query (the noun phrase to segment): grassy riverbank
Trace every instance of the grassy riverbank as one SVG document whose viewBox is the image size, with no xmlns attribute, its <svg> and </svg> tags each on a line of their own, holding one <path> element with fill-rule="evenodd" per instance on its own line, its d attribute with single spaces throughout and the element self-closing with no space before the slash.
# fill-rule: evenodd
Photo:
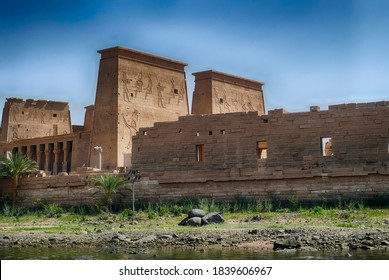
<svg viewBox="0 0 389 280">
<path fill-rule="evenodd" d="M 4 204 L 0 211 L 0 233 L 4 234 L 20 232 L 69 233 L 78 233 L 88 231 L 176 231 L 216 229 L 225 230 L 250 228 L 251 229 L 318 227 L 350 228 L 389 228 L 389 207 L 366 207 L 363 202 L 349 202 L 330 207 L 324 205 L 308 208 L 292 203 L 289 208 L 284 208 L 269 201 L 255 202 L 243 201 L 232 203 L 218 203 L 206 200 L 200 200 L 196 202 L 189 201 L 181 204 L 152 204 L 141 206 L 134 213 L 130 208 L 111 213 L 106 212 L 104 207 L 95 206 L 91 207 L 74 207 L 67 209 L 62 208 L 54 204 L 46 204 L 34 209 L 27 209 Z M 195 229 L 177 225 L 191 208 L 199 208 L 207 212 L 223 212 L 226 223 L 219 225 L 211 225 Z"/>
</svg>

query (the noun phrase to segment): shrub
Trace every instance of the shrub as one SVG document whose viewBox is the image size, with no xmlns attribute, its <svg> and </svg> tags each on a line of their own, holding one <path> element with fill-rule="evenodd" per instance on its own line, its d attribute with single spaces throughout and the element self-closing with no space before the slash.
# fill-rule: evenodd
<svg viewBox="0 0 389 280">
<path fill-rule="evenodd" d="M 50 204 L 47 204 L 43 205 L 43 212 L 45 216 L 50 218 L 55 217 L 60 217 L 64 212 L 63 208 L 58 205 L 54 203 Z"/>
<path fill-rule="evenodd" d="M 126 219 L 130 219 L 134 217 L 134 213 L 132 209 L 128 208 L 124 209 L 119 215 L 121 217 Z"/>
</svg>

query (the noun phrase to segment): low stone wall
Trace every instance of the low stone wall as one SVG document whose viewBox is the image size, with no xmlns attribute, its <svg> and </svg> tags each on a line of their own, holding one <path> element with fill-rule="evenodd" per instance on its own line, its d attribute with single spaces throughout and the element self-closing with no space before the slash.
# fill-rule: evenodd
<svg viewBox="0 0 389 280">
<path fill-rule="evenodd" d="M 286 202 L 297 200 L 304 203 L 319 203 L 342 200 L 355 200 L 362 199 L 366 200 L 389 197 L 389 175 L 372 174 L 371 175 L 361 176 L 335 177 L 321 176 L 309 178 L 299 178 L 233 181 L 227 181 L 223 182 L 219 181 L 174 183 L 168 183 L 160 184 L 156 181 L 146 181 L 139 183 L 137 194 L 138 200 L 154 202 L 168 200 L 179 200 L 186 197 L 197 198 L 204 198 L 213 199 L 219 201 L 232 201 L 239 197 L 251 199 L 273 199 Z"/>
<path fill-rule="evenodd" d="M 185 198 L 206 198 L 221 201 L 233 201 L 238 197 L 250 199 L 274 199 L 287 202 L 296 200 L 303 203 L 320 203 L 341 200 L 355 200 L 362 199 L 366 200 L 389 197 L 389 175 L 375 174 L 361 176 L 346 176 L 340 177 L 320 176 L 309 178 L 299 178 L 252 180 L 194 182 L 176 183 L 161 183 L 143 178 L 140 182 L 135 184 L 136 192 L 136 203 L 175 201 L 179 201 Z M 43 202 L 54 203 L 64 206 L 73 206 L 95 204 L 101 199 L 101 194 L 97 193 L 88 182 L 91 175 L 74 175 L 70 176 L 56 176 L 36 178 L 22 178 L 18 193 L 18 204 L 24 206 L 31 207 Z M 122 205 L 131 205 L 132 201 L 131 184 L 126 184 L 117 196 L 118 202 Z M 12 197 L 12 181 L 8 179 L 0 179 L 1 195 Z"/>
<path fill-rule="evenodd" d="M 71 176 L 57 176 L 22 178 L 18 189 L 17 204 L 28 207 L 32 207 L 40 205 L 43 203 L 55 203 L 64 206 L 73 206 L 93 204 L 102 198 L 95 191 L 91 190 L 91 186 L 88 186 L 88 175 L 73 175 Z M 8 179 L 0 179 L 1 191 L 1 195 L 5 198 L 12 198 L 12 180 Z"/>
</svg>

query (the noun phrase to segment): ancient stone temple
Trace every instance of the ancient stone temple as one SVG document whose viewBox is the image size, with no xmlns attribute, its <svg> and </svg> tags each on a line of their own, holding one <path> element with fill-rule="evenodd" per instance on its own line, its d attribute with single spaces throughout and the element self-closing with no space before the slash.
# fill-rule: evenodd
<svg viewBox="0 0 389 280">
<path fill-rule="evenodd" d="M 142 174 L 141 182 L 137 183 L 137 199 L 144 201 L 176 200 L 187 197 L 200 197 L 231 201 L 238 196 L 255 199 L 275 198 L 286 201 L 297 198 L 303 201 L 325 201 L 341 199 L 389 197 L 389 101 L 332 105 L 325 111 L 314 105 L 305 112 L 290 113 L 283 109 L 265 111 L 263 83 L 212 70 L 194 73 L 195 81 L 191 114 L 189 114 L 188 96 L 184 63 L 120 47 L 99 50 L 101 56 L 94 104 L 85 107 L 84 125 L 72 125 L 67 102 L 12 98 L 7 98 L 3 112 L 0 133 L 0 150 L 2 154 L 20 152 L 37 161 L 41 172 L 36 176 L 22 181 L 22 201 L 24 205 L 33 205 L 35 200 L 44 200 L 67 205 L 91 204 L 92 199 L 87 189 L 88 176 L 94 172 L 123 172 L 130 168 L 141 170 Z M 0 189 L 2 195 L 12 192 L 11 183 L 7 181 L 8 188 Z M 59 174 L 72 176 L 46 176 Z"/>
<path fill-rule="evenodd" d="M 180 116 L 188 115 L 189 112 L 185 72 L 184 71 L 185 63 L 175 61 L 123 48 L 117 47 L 98 51 L 101 55 L 94 111 L 93 129 L 91 136 L 91 147 L 100 146 L 104 148 L 104 169 L 114 169 L 120 166 L 131 166 L 132 138 L 140 127 L 150 127 L 157 121 L 175 121 Z M 91 148 L 90 164 L 94 166 L 97 162 L 97 153 Z"/>
<path fill-rule="evenodd" d="M 110 170 L 131 166 L 132 138 L 140 127 L 149 127 L 158 121 L 174 121 L 181 117 L 189 114 L 186 80 L 184 68 L 187 64 L 176 61 L 120 47 L 115 47 L 98 51 L 101 55 L 96 93 L 95 104 L 86 107 L 84 125 L 80 126 L 72 125 L 68 104 L 64 102 L 12 98 L 8 98 L 3 111 L 0 144 L 0 150 L 2 154 L 6 152 L 21 152 L 36 160 L 40 168 L 52 174 L 74 171 L 80 167 L 99 167 L 99 151 L 93 148 L 97 146 L 102 148 L 103 169 Z"/>
<path fill-rule="evenodd" d="M 193 95 L 192 114 L 212 114 L 236 112 L 258 111 L 260 115 L 265 113 L 265 107 L 262 87 L 263 83 L 235 76 L 211 70 L 194 73 L 195 78 L 195 89 Z"/>
</svg>

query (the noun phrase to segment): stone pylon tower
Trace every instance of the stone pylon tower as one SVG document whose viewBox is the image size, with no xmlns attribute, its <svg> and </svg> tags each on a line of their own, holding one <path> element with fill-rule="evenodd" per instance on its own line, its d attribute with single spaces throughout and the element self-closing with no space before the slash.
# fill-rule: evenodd
<svg viewBox="0 0 389 280">
<path fill-rule="evenodd" d="M 116 47 L 98 51 L 101 55 L 97 85 L 91 141 L 89 149 L 89 166 L 98 166 L 99 154 L 94 149 L 95 145 L 103 147 L 102 160 L 102 169 L 114 169 L 118 167 L 131 167 L 132 138 L 140 127 L 151 127 L 155 122 L 176 121 L 181 116 L 189 114 L 186 80 L 184 68 L 187 64 L 180 62 L 143 53 L 121 47 Z"/>
<path fill-rule="evenodd" d="M 264 97 L 262 88 L 264 84 L 260 82 L 211 70 L 194 73 L 195 78 L 195 88 L 193 96 L 192 109 L 192 114 L 212 114 L 236 112 L 241 112 L 258 111 L 260 115 L 265 114 L 265 110 Z"/>
</svg>

